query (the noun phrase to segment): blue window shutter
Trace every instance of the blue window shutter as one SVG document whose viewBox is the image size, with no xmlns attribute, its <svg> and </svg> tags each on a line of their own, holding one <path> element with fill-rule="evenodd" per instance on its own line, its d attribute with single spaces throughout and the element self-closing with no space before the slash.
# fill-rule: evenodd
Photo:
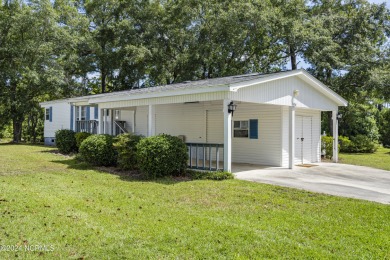
<svg viewBox="0 0 390 260">
<path fill-rule="evenodd" d="M 70 129 L 73 130 L 74 126 L 73 127 L 74 121 L 73 123 L 74 119 L 74 107 L 75 106 L 71 105 L 70 116 Z"/>
<path fill-rule="evenodd" d="M 51 106 L 49 109 L 49 121 L 52 122 L 52 110 L 53 110 Z"/>
<path fill-rule="evenodd" d="M 90 108 L 88 105 L 86 108 L 86 119 L 87 121 L 90 120 Z"/>
<path fill-rule="evenodd" d="M 250 130 L 249 128 L 250 134 L 250 139 L 258 139 L 258 119 L 250 119 L 249 121 L 250 127 L 249 125 Z"/>
<path fill-rule="evenodd" d="M 94 107 L 94 119 L 98 119 L 98 107 L 96 107 L 98 106 Z"/>
</svg>

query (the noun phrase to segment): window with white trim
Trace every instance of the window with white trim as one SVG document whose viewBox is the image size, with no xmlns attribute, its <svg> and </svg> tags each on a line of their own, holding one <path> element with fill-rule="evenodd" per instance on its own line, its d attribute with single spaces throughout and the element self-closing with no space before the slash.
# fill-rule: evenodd
<svg viewBox="0 0 390 260">
<path fill-rule="evenodd" d="M 233 136 L 236 138 L 248 138 L 249 136 L 249 124 L 247 120 L 243 121 L 234 121 L 233 128 Z"/>
<path fill-rule="evenodd" d="M 76 120 L 78 121 L 82 120 L 80 121 L 86 120 L 87 111 L 88 107 L 86 106 L 76 106 Z"/>
</svg>

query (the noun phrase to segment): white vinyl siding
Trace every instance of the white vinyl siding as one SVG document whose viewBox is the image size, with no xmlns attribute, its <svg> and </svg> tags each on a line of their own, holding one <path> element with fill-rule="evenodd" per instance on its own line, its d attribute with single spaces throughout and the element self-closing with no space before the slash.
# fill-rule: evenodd
<svg viewBox="0 0 390 260">
<path fill-rule="evenodd" d="M 155 110 L 155 133 L 158 134 L 164 133 L 176 136 L 185 135 L 186 142 L 199 143 L 223 143 L 224 138 L 223 121 L 222 102 L 201 102 L 199 103 L 160 105 L 156 105 Z M 251 119 L 258 119 L 258 139 L 242 138 L 232 138 L 232 162 L 247 163 L 277 166 L 281 166 L 281 123 L 282 111 L 279 106 L 266 105 L 243 103 L 239 103 L 233 117 L 233 121 L 238 120 L 248 121 Z M 136 109 L 136 133 L 146 135 L 147 131 L 148 106 L 143 106 Z M 221 159 L 223 155 L 223 148 L 220 152 Z"/>
<path fill-rule="evenodd" d="M 259 84 L 239 89 L 237 92 L 231 92 L 228 97 L 233 100 L 249 102 L 270 104 L 277 105 L 290 106 L 292 101 L 292 97 L 294 90 L 298 90 L 299 92 L 295 102 L 298 108 L 309 108 L 327 111 L 337 110 L 337 104 L 305 82 L 297 77 L 292 77 Z"/>
<path fill-rule="evenodd" d="M 135 133 L 139 135 L 147 136 L 148 130 L 148 106 L 139 106 L 141 107 L 137 107 L 135 113 Z"/>
<path fill-rule="evenodd" d="M 258 119 L 258 139 L 242 138 L 232 138 L 232 161 L 238 163 L 246 163 L 276 166 L 280 166 L 281 160 L 281 152 L 280 154 L 281 146 L 281 110 L 279 106 L 265 105 L 245 103 L 238 103 L 236 111 L 234 112 L 233 121 L 237 121 L 254 119 Z"/>
<path fill-rule="evenodd" d="M 49 109 L 49 107 L 52 107 L 52 120 L 45 120 L 44 123 L 44 137 L 55 137 L 55 132 L 60 129 L 70 129 L 70 105 L 67 101 L 62 103 L 56 103 L 46 107 L 45 109 Z"/>
<path fill-rule="evenodd" d="M 134 128 L 133 130 L 134 113 L 134 111 L 130 110 L 129 110 L 120 110 L 120 118 L 117 120 L 124 121 L 125 123 L 125 127 L 128 132 L 133 132 Z"/>
</svg>

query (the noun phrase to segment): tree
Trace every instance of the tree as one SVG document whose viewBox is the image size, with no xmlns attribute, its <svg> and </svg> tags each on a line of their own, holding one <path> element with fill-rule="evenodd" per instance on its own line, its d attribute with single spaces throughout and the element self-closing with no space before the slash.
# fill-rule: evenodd
<svg viewBox="0 0 390 260">
<path fill-rule="evenodd" d="M 0 22 L 0 37 L 1 41 L 0 50 L 0 91 L 2 94 L 0 100 L 4 108 L 1 115 L 2 121 L 6 123 L 12 120 L 13 132 L 13 141 L 18 142 L 21 140 L 23 123 L 27 115 L 32 113 L 34 106 L 36 108 L 41 96 L 47 96 L 56 97 L 56 93 L 59 97 L 61 92 L 61 87 L 66 86 L 66 78 L 64 72 L 64 58 L 69 46 L 65 26 L 59 26 L 59 13 L 53 8 L 53 4 L 48 0 L 40 1 L 13 1 L 3 3 L 0 8 L 0 15 L 3 19 Z"/>
</svg>

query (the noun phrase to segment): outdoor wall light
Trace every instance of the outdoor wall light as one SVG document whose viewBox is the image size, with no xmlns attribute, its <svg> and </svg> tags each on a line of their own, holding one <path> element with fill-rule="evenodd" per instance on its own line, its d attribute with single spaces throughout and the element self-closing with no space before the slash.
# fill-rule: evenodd
<svg viewBox="0 0 390 260">
<path fill-rule="evenodd" d="M 234 101 L 231 101 L 228 105 L 228 113 L 232 113 L 232 117 L 233 115 L 233 114 L 236 109 L 237 105 L 232 102 Z"/>
<path fill-rule="evenodd" d="M 299 96 L 299 90 L 294 90 L 293 93 L 294 98 L 295 97 Z"/>
</svg>

